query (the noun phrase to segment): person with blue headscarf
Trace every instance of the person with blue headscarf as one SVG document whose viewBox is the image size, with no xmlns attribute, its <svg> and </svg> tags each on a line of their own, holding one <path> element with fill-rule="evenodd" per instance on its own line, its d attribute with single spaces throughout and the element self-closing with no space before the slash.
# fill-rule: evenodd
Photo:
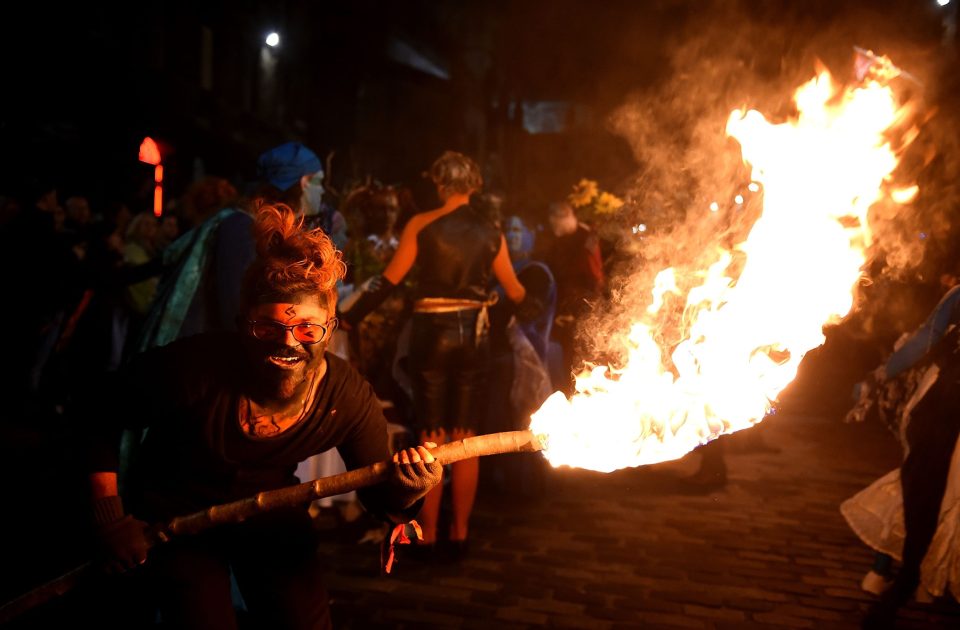
<svg viewBox="0 0 960 630">
<path fill-rule="evenodd" d="M 504 230 L 509 252 L 516 273 L 530 293 L 536 295 L 543 307 L 538 316 L 520 323 L 520 328 L 528 338 L 542 360 L 549 365 L 550 334 L 555 313 L 557 296 L 554 276 L 546 263 L 532 259 L 535 242 L 535 235 L 526 225 L 521 217 L 515 215 L 507 217 L 504 223 Z M 563 367 L 559 363 L 555 366 L 559 369 Z"/>
<path fill-rule="evenodd" d="M 171 244 L 164 252 L 165 273 L 139 339 L 138 350 L 142 351 L 202 332 L 235 330 L 239 312 L 241 280 L 246 269 L 255 256 L 255 245 L 252 234 L 253 219 L 247 208 L 233 206 L 221 209 Z M 314 152 L 299 142 L 288 142 L 263 152 L 258 158 L 257 167 L 261 181 L 254 203 L 285 204 L 304 218 L 306 229 L 321 227 L 339 247 L 343 247 L 333 236 L 336 231 L 332 214 L 322 212 L 323 172 L 322 164 Z"/>
<path fill-rule="evenodd" d="M 258 171 L 264 183 L 255 197 L 267 203 L 282 203 L 292 208 L 300 216 L 304 218 L 306 229 L 320 228 L 328 235 L 339 250 L 344 250 L 347 242 L 347 224 L 342 214 L 324 202 L 326 174 L 318 156 L 311 150 L 299 142 L 288 142 L 265 152 L 258 159 Z"/>
</svg>

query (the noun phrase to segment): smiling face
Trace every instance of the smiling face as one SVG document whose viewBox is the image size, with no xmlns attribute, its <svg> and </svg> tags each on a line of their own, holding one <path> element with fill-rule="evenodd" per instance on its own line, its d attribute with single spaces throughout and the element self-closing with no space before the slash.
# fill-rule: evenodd
<svg viewBox="0 0 960 630">
<path fill-rule="evenodd" d="M 253 305 L 247 312 L 247 320 L 258 322 L 258 327 L 244 323 L 245 345 L 258 382 L 266 396 L 283 401 L 289 400 L 300 394 L 323 366 L 324 354 L 333 330 L 329 328 L 329 310 L 316 294 L 305 294 L 290 298 L 291 302 L 270 302 Z M 301 324 L 314 324 L 295 330 L 281 328 L 295 326 Z M 328 327 L 326 332 L 318 326 Z"/>
</svg>

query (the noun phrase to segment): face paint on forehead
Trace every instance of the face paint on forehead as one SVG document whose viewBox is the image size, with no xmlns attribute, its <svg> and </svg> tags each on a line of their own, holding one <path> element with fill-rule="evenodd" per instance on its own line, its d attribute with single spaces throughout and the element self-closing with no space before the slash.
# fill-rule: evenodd
<svg viewBox="0 0 960 630">
<path fill-rule="evenodd" d="M 315 296 L 310 296 L 300 300 L 291 297 L 289 301 L 278 301 L 264 302 L 253 306 L 249 313 L 249 318 L 254 320 L 259 319 L 266 319 L 286 323 L 309 322 L 322 324 L 329 319 L 330 314 L 324 303 Z"/>
</svg>

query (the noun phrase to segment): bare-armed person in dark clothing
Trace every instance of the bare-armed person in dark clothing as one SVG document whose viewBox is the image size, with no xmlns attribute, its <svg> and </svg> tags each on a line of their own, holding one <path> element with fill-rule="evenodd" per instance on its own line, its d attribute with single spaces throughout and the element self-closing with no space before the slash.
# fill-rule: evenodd
<svg viewBox="0 0 960 630">
<path fill-rule="evenodd" d="M 398 285 L 416 263 L 420 271 L 411 333 L 410 354 L 416 421 L 422 439 L 441 444 L 476 435 L 484 407 L 489 359 L 487 308 L 490 304 L 490 278 L 494 275 L 504 288 L 507 298 L 520 306 L 518 315 L 539 310 L 515 275 L 504 236 L 492 222 L 469 204 L 471 194 L 480 190 L 483 183 L 478 164 L 466 156 L 449 150 L 433 163 L 430 172 L 443 206 L 414 216 L 404 228 L 397 251 L 382 274 L 341 318 L 350 326 L 356 325 Z M 453 515 L 448 536 L 450 559 L 458 560 L 466 553 L 469 521 L 478 483 L 479 462 L 474 458 L 458 462 L 452 468 L 451 490 Z M 435 548 L 443 487 L 439 486 L 427 496 L 422 516 L 424 540 L 418 550 L 429 557 Z"/>
<path fill-rule="evenodd" d="M 179 628 L 237 627 L 231 601 L 230 574 L 232 569 L 250 613 L 267 627 L 330 628 L 329 609 L 307 507 L 279 510 L 153 548 L 147 559 L 146 524 L 298 483 L 294 472 L 299 461 L 336 446 L 350 470 L 389 458 L 386 423 L 371 387 L 346 362 L 325 351 L 335 324 L 336 282 L 345 273 L 340 254 L 321 230 L 305 231 L 290 208 L 266 205 L 259 209 L 254 227 L 258 254 L 244 277 L 239 332 L 207 333 L 185 338 L 141 354 L 87 408 L 87 424 L 98 429 L 90 449 L 94 514 L 103 560 L 116 571 L 124 571 L 148 560 L 146 570 L 159 601 L 164 624 Z M 418 511 L 424 495 L 440 481 L 440 466 L 423 446 L 398 452 L 392 480 L 358 492 L 367 510 L 394 523 L 408 522 Z M 117 494 L 118 432 L 131 426 L 148 428 L 122 501 Z"/>
</svg>

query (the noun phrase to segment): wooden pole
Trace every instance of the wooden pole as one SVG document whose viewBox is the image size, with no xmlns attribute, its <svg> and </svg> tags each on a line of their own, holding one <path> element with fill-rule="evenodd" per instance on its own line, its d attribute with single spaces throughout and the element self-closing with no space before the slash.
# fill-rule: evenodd
<svg viewBox="0 0 960 630">
<path fill-rule="evenodd" d="M 388 460 L 336 475 L 281 489 L 263 492 L 249 498 L 225 504 L 217 505 L 195 513 L 173 519 L 165 524 L 151 528 L 153 543 L 170 541 L 173 537 L 195 534 L 221 524 L 241 522 L 255 515 L 282 507 L 301 505 L 317 499 L 341 494 L 380 483 L 389 479 L 394 463 Z M 527 430 L 488 434 L 448 443 L 429 450 L 443 466 L 476 457 L 516 452 L 535 452 L 544 449 L 541 439 Z M 66 593 L 93 571 L 93 563 L 86 563 L 0 607 L 0 624 L 6 624 L 20 615 L 53 598 Z"/>
</svg>

